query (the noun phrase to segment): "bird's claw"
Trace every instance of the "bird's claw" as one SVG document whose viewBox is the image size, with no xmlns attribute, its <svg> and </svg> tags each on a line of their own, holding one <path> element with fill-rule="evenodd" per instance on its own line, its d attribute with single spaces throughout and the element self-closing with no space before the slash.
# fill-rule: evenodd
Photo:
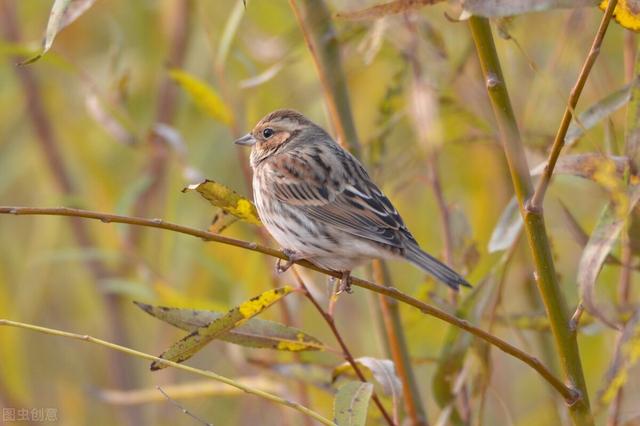
<svg viewBox="0 0 640 426">
<path fill-rule="evenodd" d="M 352 279 L 350 275 L 350 272 L 343 272 L 342 276 L 340 279 L 340 281 L 336 295 L 338 295 L 344 292 L 351 294 L 353 291 L 351 287 L 352 281 Z"/>
<path fill-rule="evenodd" d="M 298 260 L 303 259 L 297 253 L 291 250 L 285 249 L 283 251 L 285 255 L 289 258 L 287 259 L 286 263 L 282 264 L 283 259 L 279 259 L 276 261 L 275 270 L 277 274 L 281 274 L 285 272 Z"/>
</svg>

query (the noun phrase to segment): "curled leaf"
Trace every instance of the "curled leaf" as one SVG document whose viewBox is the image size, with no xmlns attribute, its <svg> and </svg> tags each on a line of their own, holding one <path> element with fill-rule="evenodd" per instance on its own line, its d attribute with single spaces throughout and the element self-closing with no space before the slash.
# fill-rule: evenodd
<svg viewBox="0 0 640 426">
<path fill-rule="evenodd" d="M 506 250 L 513 245 L 521 231 L 523 226 L 523 222 L 520 213 L 517 200 L 514 196 L 509 202 L 503 211 L 492 233 L 488 246 L 489 253 L 491 253 Z"/>
<path fill-rule="evenodd" d="M 205 326 L 197 328 L 187 336 L 175 343 L 159 357 L 176 362 L 182 362 L 190 358 L 210 342 L 242 324 L 246 321 L 280 300 L 294 289 L 286 285 L 285 287 L 269 290 L 243 303 L 211 322 Z M 154 361 L 151 365 L 152 372 L 166 367 L 162 362 Z"/>
<path fill-rule="evenodd" d="M 182 70 L 174 69 L 169 72 L 170 77 L 187 92 L 199 107 L 213 118 L 227 125 L 231 124 L 233 120 L 233 115 L 230 109 L 216 91 L 208 84 L 202 80 Z"/>
<path fill-rule="evenodd" d="M 252 318 L 243 324 L 220 335 L 218 339 L 231 343 L 247 347 L 260 348 L 269 348 L 286 351 L 299 351 L 324 350 L 325 346 L 317 339 L 299 329 L 271 321 L 256 318 Z M 224 314 L 219 312 L 158 306 L 154 306 L 138 302 L 133 302 L 140 308 L 149 314 L 178 328 L 192 332 L 221 318 Z"/>
<path fill-rule="evenodd" d="M 595 299 L 595 288 L 596 280 L 603 263 L 609 254 L 628 217 L 640 198 L 640 184 L 629 189 L 628 200 L 626 207 L 625 214 L 620 215 L 620 210 L 614 206 L 613 202 L 608 204 L 604 210 L 583 252 L 579 263 L 577 280 L 582 300 L 587 312 L 613 328 L 619 328 L 616 323 L 598 304 Z"/>
<path fill-rule="evenodd" d="M 554 170 L 554 174 L 567 174 L 595 181 L 604 168 L 614 175 L 621 179 L 628 168 L 630 163 L 629 157 L 623 156 L 609 156 L 598 153 L 584 153 L 586 154 L 566 155 L 560 156 L 557 161 Z M 547 164 L 546 161 L 534 167 L 531 171 L 531 175 L 538 175 L 542 174 Z"/>
<path fill-rule="evenodd" d="M 623 330 L 616 353 L 605 377 L 605 384 L 599 393 L 601 401 L 606 404 L 610 403 L 616 395 L 618 391 L 628 380 L 628 373 L 632 366 L 640 360 L 640 309 L 638 309 L 630 320 L 626 324 Z"/>
<path fill-rule="evenodd" d="M 369 383 L 350 381 L 339 388 L 334 401 L 334 422 L 339 426 L 365 426 L 366 422 L 368 407 L 373 391 L 373 385 Z"/>
<path fill-rule="evenodd" d="M 595 6 L 595 0 L 520 0 L 516 1 L 510 0 L 494 0 L 490 1 L 484 0 L 463 0 L 462 3 L 465 11 L 473 15 L 487 17 L 497 17 L 510 16 L 561 8 L 574 8 L 586 6 Z"/>
<path fill-rule="evenodd" d="M 197 184 L 189 185 L 181 191 L 186 192 L 191 190 L 195 190 L 199 193 L 213 205 L 220 208 L 225 212 L 250 223 L 257 225 L 261 224 L 255 205 L 249 200 L 245 198 L 226 186 L 208 179 Z"/>
<path fill-rule="evenodd" d="M 361 357 L 355 359 L 356 363 L 365 367 L 372 373 L 374 378 L 382 386 L 383 394 L 396 398 L 402 395 L 402 387 L 401 382 L 396 373 L 393 361 L 386 359 L 381 359 L 370 357 Z M 335 382 L 341 376 L 347 374 L 355 374 L 350 364 L 346 362 L 335 368 L 332 374 L 332 381 Z"/>
<path fill-rule="evenodd" d="M 49 51 L 57 34 L 63 29 L 74 21 L 91 7 L 95 2 L 95 0 L 56 0 L 53 5 L 50 14 L 42 45 L 42 51 L 35 56 L 21 63 L 21 65 L 26 65 L 34 62 L 40 59 L 45 53 Z"/>
<path fill-rule="evenodd" d="M 631 83 L 610 94 L 578 115 L 577 120 L 572 121 L 565 137 L 565 144 L 571 144 L 576 141 L 584 134 L 586 130 L 590 129 L 629 102 L 631 95 L 631 90 L 635 83 Z"/>
<path fill-rule="evenodd" d="M 363 9 L 348 11 L 344 11 L 336 13 L 336 18 L 340 19 L 357 21 L 358 20 L 371 20 L 380 18 L 391 15 L 408 12 L 424 6 L 437 3 L 444 0 L 395 0 L 385 3 L 379 4 Z"/>
</svg>

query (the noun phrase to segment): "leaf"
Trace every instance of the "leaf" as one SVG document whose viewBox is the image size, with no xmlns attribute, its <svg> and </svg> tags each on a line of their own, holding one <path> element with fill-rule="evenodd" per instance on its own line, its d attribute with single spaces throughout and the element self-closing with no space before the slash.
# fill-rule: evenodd
<svg viewBox="0 0 640 426">
<path fill-rule="evenodd" d="M 229 125 L 233 122 L 234 118 L 230 109 L 214 89 L 204 81 L 182 70 L 174 69 L 169 72 L 170 77 L 188 93 L 196 104 L 199 107 L 214 119 L 219 121 L 224 124 Z"/>
<path fill-rule="evenodd" d="M 49 51 L 57 34 L 63 29 L 74 21 L 91 7 L 95 2 L 95 0 L 55 0 L 51 10 L 42 46 L 42 51 L 35 56 L 22 62 L 20 65 L 26 65 L 34 62 L 38 60 Z"/>
<path fill-rule="evenodd" d="M 578 115 L 577 120 L 572 121 L 565 137 L 565 144 L 571 144 L 576 141 L 584 134 L 586 130 L 590 129 L 622 107 L 629 102 L 631 95 L 631 89 L 635 83 L 629 83 L 620 89 L 610 94 Z"/>
<path fill-rule="evenodd" d="M 182 362 L 190 358 L 210 342 L 231 330 L 239 326 L 247 320 L 257 315 L 275 303 L 288 294 L 293 291 L 292 287 L 285 286 L 285 287 L 269 290 L 251 299 L 232 309 L 224 315 L 205 326 L 197 328 L 191 333 L 182 339 L 175 343 L 159 357 L 176 362 Z M 151 365 L 152 372 L 166 367 L 166 365 L 155 360 Z"/>
<path fill-rule="evenodd" d="M 118 142 L 124 145 L 134 145 L 136 141 L 136 136 L 124 127 L 111 111 L 104 107 L 97 94 L 91 90 L 87 90 L 85 96 L 85 106 L 90 116 L 113 138 Z"/>
<path fill-rule="evenodd" d="M 176 384 L 166 384 L 162 385 L 162 389 L 174 399 L 180 399 L 225 396 L 240 396 L 245 395 L 244 391 L 240 389 L 223 383 L 212 381 L 193 381 L 189 382 Z M 109 404 L 126 406 L 144 404 L 152 402 L 166 402 L 166 397 L 159 392 L 157 387 L 147 388 L 129 390 L 109 389 L 98 389 L 95 394 L 100 401 Z M 266 392 L 280 394 L 286 392 L 286 387 L 282 384 L 268 378 L 252 376 L 233 379 L 237 382 L 249 387 Z"/>
<path fill-rule="evenodd" d="M 191 190 L 195 190 L 199 193 L 213 205 L 220 208 L 225 212 L 255 225 L 261 225 L 255 205 L 249 200 L 241 196 L 231 189 L 217 182 L 207 179 L 197 184 L 189 185 L 181 191 L 186 192 Z"/>
<path fill-rule="evenodd" d="M 427 5 L 431 5 L 445 0 L 396 0 L 385 3 L 375 5 L 367 8 L 350 11 L 344 11 L 336 13 L 335 17 L 339 19 L 358 21 L 359 20 L 369 20 L 381 18 L 385 16 L 403 13 L 417 9 Z"/>
<path fill-rule="evenodd" d="M 366 423 L 367 414 L 369 403 L 373 390 L 373 385 L 369 383 L 351 381 L 340 387 L 334 400 L 334 421 L 339 426 L 364 426 Z"/>
<path fill-rule="evenodd" d="M 361 357 L 355 359 L 356 363 L 365 367 L 372 373 L 374 378 L 382 387 L 383 393 L 388 396 L 392 396 L 394 399 L 400 397 L 402 393 L 402 385 L 396 373 L 393 361 L 386 359 L 381 359 L 370 357 Z M 346 362 L 336 367 L 332 374 L 332 382 L 336 382 L 337 378 L 344 374 L 355 374 L 350 364 Z"/>
<path fill-rule="evenodd" d="M 296 328 L 287 326 L 276 322 L 254 318 L 225 333 L 219 335 L 218 339 L 243 346 L 257 348 L 269 348 L 286 351 L 298 351 L 323 350 L 327 348 L 317 339 Z M 178 328 L 192 332 L 221 318 L 224 314 L 218 312 L 149 305 L 139 302 L 134 302 L 139 308 L 151 315 Z"/>
<path fill-rule="evenodd" d="M 491 253 L 506 250 L 514 244 L 522 229 L 523 223 L 520 213 L 518 203 L 514 196 L 509 202 L 503 211 L 492 233 L 488 246 L 489 253 Z"/>
<path fill-rule="evenodd" d="M 516 15 L 534 12 L 539 12 L 559 8 L 575 8 L 585 6 L 596 6 L 596 0 L 493 0 L 462 0 L 462 4 L 465 11 L 477 16 L 490 17 L 499 17 Z"/>
<path fill-rule="evenodd" d="M 614 19 L 623 27 L 635 31 L 640 31 L 640 1 L 636 0 L 619 0 L 614 10 L 613 15 Z M 609 4 L 609 0 L 604 0 L 599 5 L 600 9 L 605 10 Z"/>
<path fill-rule="evenodd" d="M 583 252 L 579 263 L 577 280 L 582 300 L 586 310 L 592 315 L 613 328 L 619 328 L 598 305 L 595 299 L 595 286 L 597 277 L 604 261 L 607 257 L 623 227 L 628 216 L 640 199 L 640 185 L 630 188 L 628 195 L 628 202 L 623 215 L 612 201 L 605 208 Z"/>
<path fill-rule="evenodd" d="M 596 181 L 599 176 L 598 173 L 602 171 L 604 167 L 612 169 L 613 174 L 621 179 L 624 175 L 630 164 L 629 158 L 625 156 L 609 156 L 598 153 L 584 153 L 586 154 L 564 155 L 559 157 L 554 170 L 554 174 L 566 174 Z M 531 171 L 531 175 L 541 175 L 544 171 L 547 163 L 546 161 L 534 167 Z"/>
<path fill-rule="evenodd" d="M 637 309 L 632 317 L 626 324 L 622 332 L 617 350 L 613 360 L 606 374 L 603 387 L 599 392 L 601 401 L 606 404 L 610 403 L 615 397 L 619 389 L 627 382 L 629 371 L 634 364 L 640 360 L 640 309 Z"/>
</svg>

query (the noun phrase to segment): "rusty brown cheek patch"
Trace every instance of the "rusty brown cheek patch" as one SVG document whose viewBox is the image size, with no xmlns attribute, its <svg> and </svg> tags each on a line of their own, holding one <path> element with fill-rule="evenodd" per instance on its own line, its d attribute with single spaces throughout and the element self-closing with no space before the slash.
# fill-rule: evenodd
<svg viewBox="0 0 640 426">
<path fill-rule="evenodd" d="M 289 138 L 290 134 L 289 132 L 277 132 L 276 134 L 269 139 L 263 142 L 263 146 L 265 150 L 270 150 L 274 149 L 278 146 L 284 142 Z"/>
</svg>

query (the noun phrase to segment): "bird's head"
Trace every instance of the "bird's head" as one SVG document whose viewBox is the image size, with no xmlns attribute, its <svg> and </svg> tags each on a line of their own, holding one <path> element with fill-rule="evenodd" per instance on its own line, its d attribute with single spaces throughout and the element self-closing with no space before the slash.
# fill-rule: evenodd
<svg viewBox="0 0 640 426">
<path fill-rule="evenodd" d="M 277 110 L 267 115 L 258 122 L 251 132 L 236 140 L 235 144 L 251 147 L 251 165 L 254 167 L 262 161 L 272 155 L 280 151 L 286 146 L 295 141 L 299 142 L 307 139 L 306 135 L 318 130 L 322 131 L 319 127 L 301 114 L 295 111 L 283 109 L 284 110 Z"/>
</svg>

